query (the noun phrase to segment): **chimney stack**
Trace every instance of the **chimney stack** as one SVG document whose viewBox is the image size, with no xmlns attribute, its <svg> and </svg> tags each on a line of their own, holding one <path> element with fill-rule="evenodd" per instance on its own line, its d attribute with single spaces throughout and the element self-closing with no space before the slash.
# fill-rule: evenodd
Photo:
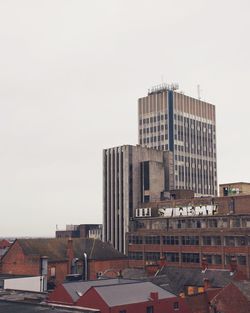
<svg viewBox="0 0 250 313">
<path fill-rule="evenodd" d="M 209 279 L 208 278 L 204 278 L 203 280 L 204 286 L 204 291 L 208 290 L 207 289 L 211 288 L 211 283 Z"/>
<path fill-rule="evenodd" d="M 40 259 L 40 274 L 42 277 L 41 283 L 42 283 L 41 287 L 41 291 L 43 292 L 47 291 L 47 286 L 48 270 L 48 257 L 46 256 L 41 256 Z"/>
<path fill-rule="evenodd" d="M 165 266 L 167 266 L 166 258 L 163 256 L 161 258 L 160 256 L 159 265 L 160 269 L 164 267 Z"/>
<path fill-rule="evenodd" d="M 232 276 L 237 270 L 237 261 L 236 257 L 232 256 L 234 257 L 231 257 L 230 262 L 230 270 Z"/>
<path fill-rule="evenodd" d="M 150 292 L 150 297 L 152 300 L 153 301 L 158 301 L 159 299 L 159 297 L 158 292 Z"/>
<path fill-rule="evenodd" d="M 72 261 L 74 257 L 73 248 L 73 242 L 72 238 L 69 238 L 68 240 L 67 247 L 67 251 L 66 253 L 68 261 L 68 274 L 71 274 L 72 266 Z"/>
<path fill-rule="evenodd" d="M 202 261 L 201 264 L 202 268 L 202 272 L 205 272 L 208 267 L 207 257 L 206 259 L 206 257 L 202 257 Z"/>
</svg>

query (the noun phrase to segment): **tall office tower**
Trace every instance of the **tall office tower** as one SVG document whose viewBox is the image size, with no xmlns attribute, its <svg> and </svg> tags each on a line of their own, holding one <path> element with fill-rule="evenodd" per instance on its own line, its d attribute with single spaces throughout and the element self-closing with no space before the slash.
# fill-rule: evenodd
<svg viewBox="0 0 250 313">
<path fill-rule="evenodd" d="M 103 150 L 103 240 L 111 242 L 115 248 L 122 252 L 126 252 L 125 237 L 125 233 L 128 232 L 129 219 L 133 217 L 135 210 L 140 203 L 160 200 L 165 190 L 173 189 L 173 154 L 168 151 L 161 151 L 139 146 L 126 145 Z"/>
<path fill-rule="evenodd" d="M 172 151 L 174 155 L 174 189 L 190 189 L 194 191 L 197 196 L 202 195 L 217 195 L 217 175 L 216 152 L 216 135 L 215 106 L 204 101 L 187 96 L 180 92 L 177 92 L 178 86 L 165 84 L 154 87 L 148 91 L 148 95 L 138 100 L 138 113 L 139 143 L 143 146 Z"/>
</svg>

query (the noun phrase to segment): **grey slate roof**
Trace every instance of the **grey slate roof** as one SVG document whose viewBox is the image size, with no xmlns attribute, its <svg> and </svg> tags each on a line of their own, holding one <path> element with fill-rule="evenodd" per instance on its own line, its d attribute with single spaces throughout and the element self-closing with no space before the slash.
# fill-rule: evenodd
<svg viewBox="0 0 250 313">
<path fill-rule="evenodd" d="M 234 281 L 233 283 L 243 294 L 247 299 L 249 302 L 250 300 L 250 281 Z"/>
<path fill-rule="evenodd" d="M 92 281 L 67 282 L 62 285 L 69 295 L 70 295 L 74 302 L 76 302 L 80 297 L 82 295 L 88 290 L 92 287 L 115 285 L 124 284 L 131 284 L 136 282 L 138 281 L 125 279 L 120 279 L 114 278 L 116 279 L 103 279 Z"/>
<path fill-rule="evenodd" d="M 25 255 L 44 256 L 48 256 L 49 261 L 54 260 L 67 260 L 67 252 L 68 238 L 36 238 L 34 239 L 18 239 L 16 240 L 21 247 Z M 105 242 L 105 243 L 98 239 L 88 238 L 73 238 L 73 248 L 75 257 L 82 258 L 84 252 L 87 253 L 89 259 L 94 260 L 124 259 L 126 256 L 114 249 L 114 247 L 110 244 Z M 7 252 L 5 256 L 9 253 Z"/>
<path fill-rule="evenodd" d="M 110 308 L 115 306 L 128 304 L 139 303 L 148 301 L 151 292 L 158 292 L 159 299 L 163 299 L 175 297 L 175 295 L 161 288 L 150 282 L 139 282 L 135 283 L 129 284 L 129 288 L 126 284 L 116 285 L 104 286 L 94 287 L 95 289 L 106 303 L 107 303 Z"/>
<path fill-rule="evenodd" d="M 72 308 L 69 309 L 65 308 L 61 308 L 53 306 L 46 306 L 34 304 L 26 303 L 11 302 L 1 301 L 0 299 L 0 312 L 3 313 L 35 313 L 39 312 L 46 313 L 70 313 L 77 312 L 86 313 L 101 312 L 97 310 L 87 310 L 89 309 L 83 310 L 84 309 L 79 310 Z"/>
<path fill-rule="evenodd" d="M 229 270 L 208 269 L 203 273 L 200 268 L 184 268 L 170 267 L 168 266 L 163 268 L 157 273 L 156 277 L 149 278 L 149 280 L 167 290 L 177 295 L 184 290 L 185 286 L 204 286 L 204 280 L 205 278 L 209 279 L 212 288 L 220 288 L 224 287 L 231 282 L 234 278 L 234 276 L 231 276 Z"/>
<path fill-rule="evenodd" d="M 146 278 L 148 277 L 147 273 L 144 269 L 136 268 L 127 268 L 122 270 L 122 274 L 123 278 L 132 279 L 139 279 Z"/>
</svg>

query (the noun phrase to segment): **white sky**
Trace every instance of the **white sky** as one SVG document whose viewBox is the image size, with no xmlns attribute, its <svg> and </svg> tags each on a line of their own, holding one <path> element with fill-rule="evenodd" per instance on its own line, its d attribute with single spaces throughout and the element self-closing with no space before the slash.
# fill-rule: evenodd
<svg viewBox="0 0 250 313">
<path fill-rule="evenodd" d="M 249 181 L 249 122 L 250 110 L 248 90 L 250 70 L 250 0 L 212 0 L 98 0 L 0 0 L 0 236 L 53 236 L 57 224 L 62 229 L 67 224 L 102 223 L 102 149 L 118 145 L 137 143 L 137 98 L 147 95 L 147 89 L 162 82 L 178 82 L 181 89 L 188 95 L 197 97 L 197 85 L 200 84 L 203 99 L 216 104 L 217 114 L 218 178 L 220 183 L 239 181 Z"/>
</svg>

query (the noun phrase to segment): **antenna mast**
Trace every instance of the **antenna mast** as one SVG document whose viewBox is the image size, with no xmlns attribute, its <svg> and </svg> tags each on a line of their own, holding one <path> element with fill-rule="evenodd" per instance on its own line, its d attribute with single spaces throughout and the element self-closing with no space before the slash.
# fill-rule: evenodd
<svg viewBox="0 0 250 313">
<path fill-rule="evenodd" d="M 201 91 L 200 86 L 198 83 L 197 88 L 198 99 L 201 100 Z"/>
</svg>

